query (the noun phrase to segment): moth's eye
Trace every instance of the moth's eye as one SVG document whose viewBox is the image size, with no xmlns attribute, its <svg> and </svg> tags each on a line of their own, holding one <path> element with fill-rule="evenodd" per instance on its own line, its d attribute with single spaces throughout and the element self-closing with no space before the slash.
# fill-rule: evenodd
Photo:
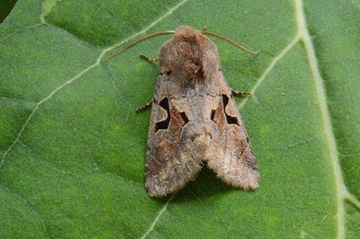
<svg viewBox="0 0 360 239">
<path fill-rule="evenodd" d="M 160 71 L 158 75 L 161 76 L 165 76 L 163 75 L 169 76 L 173 73 L 172 72 L 171 70 L 167 71 L 162 71 L 164 70 Z"/>
<path fill-rule="evenodd" d="M 223 109 L 225 113 L 226 119 L 228 124 L 234 124 L 239 125 L 238 118 L 227 114 L 226 112 L 226 108 L 228 104 L 229 100 L 229 97 L 227 95 L 223 94 L 222 96 L 223 104 Z"/>
<path fill-rule="evenodd" d="M 222 70 L 223 69 L 219 68 L 218 71 L 221 72 Z"/>
</svg>

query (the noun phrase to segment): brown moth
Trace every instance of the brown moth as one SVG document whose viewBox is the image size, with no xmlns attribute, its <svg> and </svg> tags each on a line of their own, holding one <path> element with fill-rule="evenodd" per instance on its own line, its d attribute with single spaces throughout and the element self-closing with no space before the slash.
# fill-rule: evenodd
<svg viewBox="0 0 360 239">
<path fill-rule="evenodd" d="M 194 179 L 201 168 L 203 162 L 206 161 L 209 168 L 213 169 L 221 179 L 233 186 L 245 189 L 255 189 L 259 187 L 259 173 L 255 158 L 252 152 L 249 138 L 233 97 L 234 92 L 229 87 L 220 68 L 220 61 L 215 44 L 203 33 L 187 26 L 183 26 L 175 30 L 175 37 L 164 44 L 160 50 L 159 59 L 160 67 L 153 100 L 148 105 L 152 103 L 151 119 L 146 157 L 145 174 L 145 187 L 150 197 L 160 197 L 176 191 L 184 187 L 189 181 Z"/>
</svg>

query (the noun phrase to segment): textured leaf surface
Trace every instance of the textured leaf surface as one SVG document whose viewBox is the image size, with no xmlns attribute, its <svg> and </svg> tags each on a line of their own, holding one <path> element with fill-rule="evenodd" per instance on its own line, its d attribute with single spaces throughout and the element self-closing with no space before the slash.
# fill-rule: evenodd
<svg viewBox="0 0 360 239">
<path fill-rule="evenodd" d="M 360 233 L 360 92 L 359 70 L 360 66 L 359 2 L 318 1 L 217 1 L 93 1 L 19 1 L 0 28 L 0 238 L 357 238 Z M 159 48 L 170 37 L 158 37 L 132 47 L 115 58 L 102 62 L 104 58 L 147 33 L 172 29 L 181 25 L 189 25 L 197 29 L 208 28 L 262 53 L 257 56 L 250 55 L 218 39 L 213 39 L 219 49 L 223 71 L 232 88 L 242 91 L 251 91 L 253 96 L 237 101 L 251 140 L 261 173 L 261 186 L 254 192 L 241 191 L 226 185 L 205 167 L 197 178 L 175 196 L 159 200 L 150 200 L 143 187 L 143 171 L 150 112 L 135 113 L 136 108 L 143 105 L 152 98 L 158 67 L 138 59 L 139 52 L 155 58 Z"/>
</svg>

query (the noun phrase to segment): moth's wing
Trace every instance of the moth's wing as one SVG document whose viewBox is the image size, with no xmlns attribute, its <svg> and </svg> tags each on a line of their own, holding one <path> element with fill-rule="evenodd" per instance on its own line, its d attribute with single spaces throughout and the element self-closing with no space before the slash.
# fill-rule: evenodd
<svg viewBox="0 0 360 239">
<path fill-rule="evenodd" d="M 194 178 L 201 168 L 201 160 L 196 160 L 192 153 L 197 150 L 195 145 L 187 141 L 192 139 L 186 136 L 188 129 L 184 125 L 188 123 L 186 115 L 177 108 L 176 102 L 172 102 L 168 97 L 163 95 L 159 102 L 155 100 L 152 107 L 152 113 L 148 141 L 148 145 L 145 170 L 145 187 L 150 197 L 160 197 L 176 191 L 184 187 L 186 183 Z"/>
<path fill-rule="evenodd" d="M 223 153 L 222 157 L 212 157 L 208 158 L 208 166 L 216 172 L 220 178 L 231 185 L 245 189 L 255 189 L 259 187 L 259 182 L 260 178 L 255 158 L 251 148 L 248 135 L 230 90 L 224 78 L 221 73 L 222 80 L 219 83 L 221 91 L 221 96 L 219 96 L 219 101 L 218 108 L 214 111 L 218 114 L 223 114 L 214 117 L 215 122 L 222 131 L 222 144 L 217 147 L 222 149 Z"/>
</svg>

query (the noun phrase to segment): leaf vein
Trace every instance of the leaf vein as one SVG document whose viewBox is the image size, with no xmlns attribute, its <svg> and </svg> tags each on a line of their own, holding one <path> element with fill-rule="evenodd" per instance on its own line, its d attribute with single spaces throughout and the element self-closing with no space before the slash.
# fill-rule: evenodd
<svg viewBox="0 0 360 239">
<path fill-rule="evenodd" d="M 309 32 L 307 28 L 306 17 L 304 12 L 303 3 L 301 0 L 295 0 L 296 20 L 298 27 L 298 32 L 304 44 L 305 49 L 307 53 L 311 72 L 314 78 L 316 91 L 317 93 L 320 110 L 322 117 L 325 136 L 328 144 L 331 161 L 334 172 L 337 202 L 337 238 L 345 238 L 345 233 L 344 200 L 346 195 L 348 195 L 346 187 L 344 183 L 338 153 L 336 141 L 333 131 L 330 114 L 327 103 L 326 92 L 323 79 L 320 73 L 316 52 Z"/>
</svg>

